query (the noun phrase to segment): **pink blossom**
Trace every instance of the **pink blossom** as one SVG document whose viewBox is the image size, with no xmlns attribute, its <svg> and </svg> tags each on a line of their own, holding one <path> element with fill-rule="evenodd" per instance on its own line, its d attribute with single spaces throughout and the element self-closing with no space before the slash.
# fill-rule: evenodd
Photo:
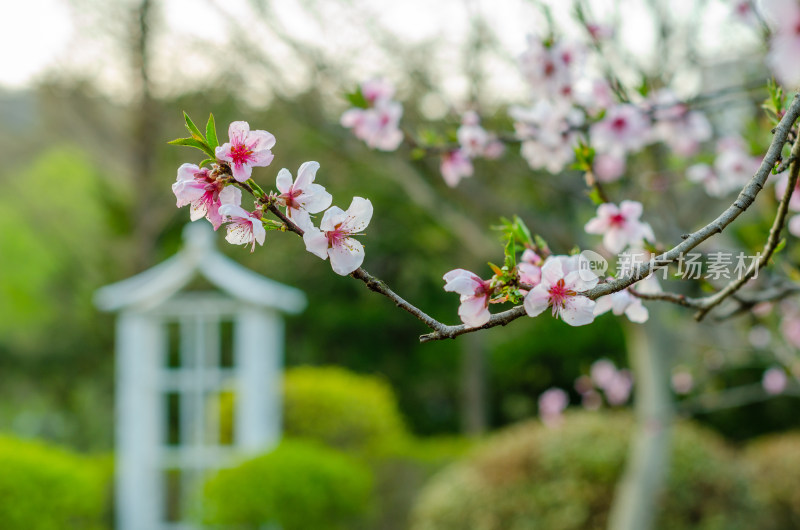
<svg viewBox="0 0 800 530">
<path fill-rule="evenodd" d="M 589 324 L 594 320 L 593 310 L 596 302 L 578 294 L 595 286 L 599 279 L 595 277 L 588 281 L 582 279 L 577 269 L 577 261 L 565 256 L 552 256 L 545 261 L 541 271 L 541 281 L 525 296 L 524 305 L 527 314 L 533 318 L 551 307 L 553 316 L 558 316 L 568 324 L 572 326 L 577 326 Z"/>
<path fill-rule="evenodd" d="M 543 264 L 543 260 L 536 253 L 529 249 L 526 249 L 523 253 L 521 257 L 520 263 L 518 263 L 518 268 L 520 275 L 520 282 L 533 286 L 537 285 L 541 279 L 541 265 Z"/>
<path fill-rule="evenodd" d="M 586 24 L 586 29 L 589 33 L 592 40 L 597 41 L 605 40 L 611 38 L 614 34 L 614 30 L 613 26 L 604 24 L 596 23 L 592 23 L 590 22 Z"/>
<path fill-rule="evenodd" d="M 347 211 L 343 211 L 339 207 L 333 206 L 324 213 L 319 229 L 313 226 L 306 230 L 303 237 L 307 250 L 323 259 L 330 257 L 331 264 L 333 271 L 342 276 L 348 275 L 360 267 L 363 262 L 365 254 L 362 244 L 352 236 L 359 235 L 368 225 L 373 214 L 373 206 L 369 200 L 359 197 L 354 197 Z"/>
<path fill-rule="evenodd" d="M 569 401 L 568 395 L 562 390 L 558 388 L 551 388 L 542 393 L 538 400 L 539 415 L 544 424 L 550 427 L 554 427 L 561 423 L 562 414 L 568 405 Z"/>
<path fill-rule="evenodd" d="M 762 379 L 762 385 L 764 389 L 768 394 L 773 395 L 781 394 L 786 388 L 788 380 L 786 373 L 781 367 L 771 367 L 764 372 Z"/>
<path fill-rule="evenodd" d="M 624 173 L 626 169 L 626 161 L 625 157 L 614 154 L 604 154 L 600 153 L 595 156 L 593 164 L 593 168 L 595 175 L 600 182 L 612 182 L 618 180 Z"/>
<path fill-rule="evenodd" d="M 639 151 L 650 141 L 651 129 L 649 121 L 638 108 L 630 104 L 620 104 L 610 108 L 603 119 L 590 127 L 590 136 L 592 145 L 601 153 L 614 153 L 619 155 Z"/>
<path fill-rule="evenodd" d="M 654 109 L 653 117 L 656 122 L 653 130 L 656 137 L 667 145 L 677 154 L 684 157 L 692 156 L 698 152 L 701 143 L 711 139 L 713 131 L 710 123 L 704 114 L 698 111 L 691 111 L 687 105 L 680 102 L 671 91 L 664 89 L 654 94 L 651 99 L 651 103 Z"/>
<path fill-rule="evenodd" d="M 790 234 L 796 237 L 800 237 L 800 215 L 794 215 L 789 219 L 787 227 Z"/>
<path fill-rule="evenodd" d="M 574 97 L 576 104 L 584 108 L 589 115 L 594 116 L 614 105 L 616 101 L 613 91 L 606 80 L 601 78 L 593 79 L 584 78 L 577 81 L 575 85 Z"/>
<path fill-rule="evenodd" d="M 682 395 L 690 393 L 694 386 L 694 382 L 692 374 L 685 370 L 674 371 L 671 377 L 671 385 L 675 393 Z"/>
<path fill-rule="evenodd" d="M 717 156 L 714 163 L 714 168 L 723 186 L 728 192 L 739 190 L 748 182 L 758 169 L 761 162 L 759 158 L 749 155 L 748 148 L 744 141 L 739 137 L 730 136 L 720 139 L 717 144 Z"/>
<path fill-rule="evenodd" d="M 794 305 L 790 305 L 788 310 L 784 310 L 784 314 L 782 318 L 780 327 L 782 335 L 787 342 L 795 348 L 800 349 L 800 313 Z"/>
<path fill-rule="evenodd" d="M 795 0 L 764 0 L 763 5 L 764 14 L 771 22 L 775 30 L 770 40 L 770 48 L 767 58 L 767 62 L 776 78 L 780 83 L 793 88 L 800 84 L 800 67 L 798 67 L 797 58 L 800 54 L 800 4 Z"/>
<path fill-rule="evenodd" d="M 728 186 L 723 183 L 710 165 L 702 164 L 695 164 L 687 168 L 686 172 L 686 176 L 689 181 L 702 184 L 707 194 L 713 197 L 720 197 L 728 193 Z"/>
<path fill-rule="evenodd" d="M 393 93 L 384 88 L 376 87 L 369 87 L 368 93 L 373 99 L 366 98 L 372 106 L 366 109 L 358 108 L 352 108 L 344 112 L 340 119 L 341 126 L 352 129 L 355 136 L 363 141 L 371 148 L 386 151 L 395 151 L 403 140 L 403 134 L 399 127 L 399 123 L 404 109 L 401 104 L 388 98 L 387 94 Z"/>
<path fill-rule="evenodd" d="M 631 322 L 639 323 L 643 323 L 647 321 L 649 317 L 649 313 L 647 309 L 643 304 L 641 299 L 631 294 L 629 290 L 625 289 L 597 299 L 594 311 L 595 317 L 603 314 L 610 310 L 617 316 L 624 314 Z"/>
<path fill-rule="evenodd" d="M 591 379 L 598 388 L 605 389 L 609 387 L 613 380 L 617 372 L 616 367 L 613 362 L 607 359 L 599 359 L 592 364 L 590 369 Z"/>
<path fill-rule="evenodd" d="M 613 406 L 618 406 L 627 402 L 630 396 L 633 384 L 633 380 L 630 373 L 626 370 L 621 370 L 616 372 L 611 380 L 604 389 L 608 403 Z"/>
<path fill-rule="evenodd" d="M 473 176 L 474 169 L 471 160 L 462 149 L 457 149 L 443 154 L 441 159 L 440 170 L 445 181 L 448 186 L 453 187 L 457 186 L 462 178 Z"/>
<path fill-rule="evenodd" d="M 798 179 L 788 205 L 789 209 L 796 212 L 800 212 L 800 179 Z M 775 187 L 775 194 L 778 201 L 782 200 L 783 195 L 785 192 L 788 184 L 789 176 L 788 174 L 783 174 L 777 181 Z"/>
<path fill-rule="evenodd" d="M 755 12 L 752 3 L 753 0 L 735 0 L 731 13 L 736 19 L 749 25 L 755 26 L 758 22 L 758 18 Z"/>
<path fill-rule="evenodd" d="M 443 278 L 446 282 L 444 290 L 450 292 L 454 292 L 460 295 L 461 304 L 458 310 L 459 317 L 467 327 L 478 327 L 488 322 L 491 316 L 488 307 L 491 292 L 490 283 L 483 280 L 472 272 L 461 269 L 455 269 L 445 274 Z"/>
<path fill-rule="evenodd" d="M 250 178 L 253 167 L 268 166 L 274 158 L 271 149 L 276 143 L 275 137 L 271 133 L 261 130 L 250 131 L 249 123 L 242 121 L 235 121 L 229 125 L 229 142 L 217 147 L 215 153 L 217 159 L 228 162 L 231 166 L 233 177 L 240 182 L 244 182 Z"/>
<path fill-rule="evenodd" d="M 485 129 L 480 125 L 480 120 L 477 114 L 473 111 L 468 111 L 462 117 L 462 124 L 457 131 L 457 137 L 462 151 L 466 156 L 473 157 L 477 157 L 482 155 L 489 141 L 489 135 Z"/>
<path fill-rule="evenodd" d="M 360 86 L 361 92 L 365 99 L 370 105 L 374 105 L 379 101 L 391 100 L 394 95 L 395 87 L 389 82 L 382 78 L 375 78 L 362 82 Z"/>
<path fill-rule="evenodd" d="M 622 201 L 619 207 L 611 203 L 605 203 L 600 205 L 597 210 L 597 216 L 588 221 L 585 227 L 585 231 L 590 234 L 604 234 L 603 243 L 607 250 L 615 254 L 621 252 L 627 245 L 636 246 L 641 245 L 643 240 L 656 241 L 650 224 L 639 221 L 642 211 L 641 203 L 634 201 Z"/>
<path fill-rule="evenodd" d="M 205 216 L 211 223 L 216 231 L 222 223 L 224 219 L 218 210 L 224 204 L 233 204 L 238 206 L 241 202 L 241 190 L 233 186 L 226 186 L 222 179 L 212 178 L 209 170 L 185 162 L 178 170 L 176 182 L 172 185 L 172 189 L 177 199 L 177 206 L 182 207 L 190 203 L 190 217 L 192 222 Z"/>
<path fill-rule="evenodd" d="M 332 201 L 332 197 L 323 186 L 314 183 L 315 175 L 320 166 L 318 162 L 313 161 L 303 163 L 298 170 L 297 179 L 293 182 L 291 173 L 286 169 L 281 169 L 276 178 L 276 187 L 281 193 L 276 202 L 286 208 L 286 215 L 304 230 L 313 227 L 309 214 L 318 213 L 328 208 Z"/>
<path fill-rule="evenodd" d="M 585 52 L 579 43 L 563 41 L 553 43 L 547 46 L 541 40 L 531 36 L 528 40 L 528 48 L 520 57 L 520 64 L 523 74 L 529 83 L 533 96 L 537 99 L 571 99 L 573 85 L 581 69 Z"/>
<path fill-rule="evenodd" d="M 237 245 L 244 245 L 251 244 L 251 252 L 253 252 L 256 244 L 263 245 L 265 238 L 266 232 L 261 220 L 260 212 L 256 212 L 252 213 L 245 210 L 241 207 L 233 204 L 224 204 L 220 209 L 220 214 L 224 216 L 228 223 L 226 239 L 229 243 Z"/>
<path fill-rule="evenodd" d="M 540 100 L 531 108 L 511 107 L 509 114 L 515 121 L 514 125 L 517 137 L 522 141 L 521 153 L 532 169 L 544 169 L 554 174 L 561 172 L 574 158 L 574 148 L 577 144 L 578 138 L 576 127 L 582 123 L 583 117 L 581 113 L 575 109 L 558 105 L 546 100 Z"/>
</svg>

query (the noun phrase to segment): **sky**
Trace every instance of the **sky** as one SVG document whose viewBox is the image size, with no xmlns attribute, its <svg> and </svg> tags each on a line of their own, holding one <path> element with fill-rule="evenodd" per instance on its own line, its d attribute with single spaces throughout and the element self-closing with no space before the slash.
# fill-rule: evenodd
<svg viewBox="0 0 800 530">
<path fill-rule="evenodd" d="M 527 34 L 544 32 L 544 19 L 532 0 L 353 0 L 354 9 L 346 10 L 343 2 L 317 2 L 315 19 L 303 7 L 305 0 L 281 0 L 272 2 L 274 16 L 288 35 L 340 55 L 351 56 L 346 62 L 354 77 L 365 78 L 381 74 L 379 70 L 389 68 L 370 50 L 366 36 L 370 29 L 358 24 L 358 15 L 369 14 L 383 32 L 391 32 L 407 42 L 435 42 L 436 50 L 430 58 L 441 67 L 444 90 L 452 94 L 464 94 L 467 80 L 463 75 L 463 52 L 471 17 L 480 17 L 496 34 L 511 61 L 492 63 L 490 79 L 497 90 L 512 91 L 522 86 L 512 59 L 524 50 Z M 133 4 L 132 0 L 61 0 L 24 0 L 4 5 L 4 15 L 13 23 L 4 25 L 0 39 L 0 87 L 23 90 L 48 71 L 66 67 L 83 72 L 101 86 L 106 93 L 123 99 L 129 90 L 127 72 L 118 64 L 111 63 L 101 35 L 113 27 L 114 20 L 93 19 L 91 31 L 80 33 L 76 30 L 76 5 L 87 4 L 124 6 Z M 252 0 L 158 0 L 158 15 L 163 28 L 157 40 L 154 76 L 162 82 L 161 91 L 181 91 L 212 73 L 219 59 L 208 50 L 221 49 L 231 40 L 230 27 L 220 23 L 220 12 L 240 21 L 252 21 Z M 618 33 L 634 54 L 650 54 L 654 28 L 640 0 L 587 0 L 596 17 L 612 21 L 616 8 L 619 18 Z M 742 44 L 726 39 L 727 25 L 721 23 L 729 8 L 726 0 L 709 0 L 707 14 L 712 20 L 701 33 L 704 46 L 721 54 Z M 568 0 L 542 0 L 551 7 L 557 22 L 568 22 L 573 3 Z M 671 13 L 690 13 L 694 0 L 669 0 Z M 276 48 L 265 51 L 291 65 L 291 49 Z M 298 84 L 307 74 L 299 70 L 296 75 Z M 253 35 L 264 28 L 252 25 Z"/>
</svg>

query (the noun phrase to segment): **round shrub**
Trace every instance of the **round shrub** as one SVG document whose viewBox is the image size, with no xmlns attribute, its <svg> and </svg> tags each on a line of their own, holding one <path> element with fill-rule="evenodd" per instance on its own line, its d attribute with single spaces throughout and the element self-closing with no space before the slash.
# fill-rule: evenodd
<svg viewBox="0 0 800 530">
<path fill-rule="evenodd" d="M 111 477 L 110 468 L 104 462 L 41 443 L 0 436 L 0 526 L 5 530 L 60 530 L 69 529 L 92 530 L 107 528 L 106 519 Z"/>
<path fill-rule="evenodd" d="M 384 380 L 374 376 L 359 375 L 338 367 L 300 367 L 287 370 L 284 381 L 285 389 L 284 426 L 287 436 L 313 439 L 330 446 L 349 451 L 379 451 L 404 439 L 407 435 L 392 389 Z"/>
<path fill-rule="evenodd" d="M 272 452 L 245 462 L 234 468 L 221 470 L 205 484 L 203 509 L 205 522 L 232 529 L 239 528 L 247 529 L 276 524 L 284 530 L 304 530 L 309 529 L 330 530 L 351 528 L 354 521 L 368 512 L 371 506 L 372 478 L 370 470 L 361 462 L 340 452 L 310 442 L 286 440 Z"/>
<path fill-rule="evenodd" d="M 753 471 L 753 485 L 756 495 L 765 505 L 762 524 L 759 528 L 767 530 L 779 530 L 791 528 L 800 528 L 800 431 L 790 433 L 773 435 L 754 441 L 746 448 L 745 455 Z"/>
<path fill-rule="evenodd" d="M 622 473 L 634 421 L 627 413 L 569 413 L 559 428 L 548 428 L 536 421 L 529 421 L 510 428 L 495 437 L 468 459 L 450 467 L 438 475 L 424 488 L 415 507 L 412 530 L 481 530 L 562 529 L 605 529 L 617 481 Z M 663 496 L 657 525 L 658 529 L 755 529 L 754 521 L 757 511 L 748 489 L 748 477 L 744 475 L 724 444 L 714 435 L 688 423 L 678 423 L 673 432 L 673 451 L 667 490 Z"/>
</svg>

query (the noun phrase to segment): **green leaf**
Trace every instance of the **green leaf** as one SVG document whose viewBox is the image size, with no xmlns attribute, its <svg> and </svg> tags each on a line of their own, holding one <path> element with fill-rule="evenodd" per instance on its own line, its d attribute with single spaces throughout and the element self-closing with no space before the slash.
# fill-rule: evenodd
<svg viewBox="0 0 800 530">
<path fill-rule="evenodd" d="M 509 270 L 513 269 L 516 265 L 516 253 L 515 238 L 512 233 L 508 239 L 504 249 L 505 255 L 504 266 Z"/>
<path fill-rule="evenodd" d="M 193 138 L 178 138 L 167 143 L 171 145 L 176 145 L 192 147 L 196 148 L 213 157 L 214 155 L 213 151 L 209 147 L 208 145 L 201 141 L 199 141 Z"/>
<path fill-rule="evenodd" d="M 537 247 L 541 250 L 549 250 L 549 248 L 547 243 L 540 235 L 536 234 L 534 237 L 534 240 Z"/>
<path fill-rule="evenodd" d="M 359 108 L 365 109 L 369 107 L 369 105 L 362 92 L 359 86 L 355 91 L 350 93 L 346 94 L 346 97 L 352 106 Z"/>
<path fill-rule="evenodd" d="M 519 241 L 524 244 L 533 244 L 532 236 L 530 231 L 524 222 L 519 216 L 515 215 L 514 218 L 514 223 L 516 230 L 516 234 Z"/>
<path fill-rule="evenodd" d="M 419 160 L 425 157 L 426 155 L 426 150 L 422 148 L 415 148 L 411 151 L 410 156 L 411 160 Z"/>
<path fill-rule="evenodd" d="M 595 205 L 600 205 L 604 203 L 605 202 L 602 198 L 598 189 L 599 188 L 593 187 L 589 193 L 589 197 Z"/>
<path fill-rule="evenodd" d="M 191 137 L 201 142 L 205 142 L 205 139 L 200 131 L 185 111 L 183 113 L 187 130 L 191 133 Z"/>
<path fill-rule="evenodd" d="M 782 238 L 776 246 L 773 255 L 777 254 L 782 251 L 785 247 L 787 242 L 786 238 Z"/>
<path fill-rule="evenodd" d="M 206 126 L 206 138 L 207 142 L 211 149 L 216 148 L 219 144 L 215 126 L 215 120 L 213 114 L 214 113 L 210 113 Z"/>
<path fill-rule="evenodd" d="M 199 167 L 202 167 L 207 164 L 212 164 L 217 161 L 213 158 L 206 158 L 208 159 L 204 159 L 199 165 Z"/>
</svg>

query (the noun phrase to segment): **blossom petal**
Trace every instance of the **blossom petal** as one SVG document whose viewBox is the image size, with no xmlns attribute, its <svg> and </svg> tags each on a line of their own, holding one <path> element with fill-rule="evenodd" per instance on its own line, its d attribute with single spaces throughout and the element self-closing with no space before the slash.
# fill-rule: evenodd
<svg viewBox="0 0 800 530">
<path fill-rule="evenodd" d="M 282 168 L 278 173 L 276 180 L 276 188 L 282 193 L 288 193 L 292 186 L 293 180 L 291 173 L 288 169 Z"/>
<path fill-rule="evenodd" d="M 360 267 L 363 262 L 365 254 L 363 247 L 360 242 L 352 238 L 345 238 L 340 244 L 328 249 L 328 253 L 333 271 L 340 275 L 345 276 L 349 274 Z"/>
<path fill-rule="evenodd" d="M 244 143 L 247 137 L 250 132 L 250 128 L 248 123 L 244 121 L 234 121 L 229 125 L 229 129 L 228 133 L 230 142 L 235 144 L 238 143 Z"/>
<path fill-rule="evenodd" d="M 591 323 L 594 319 L 594 310 L 596 303 L 588 298 L 583 296 L 573 296 L 560 311 L 560 316 L 564 322 L 572 326 L 579 326 Z"/>
<path fill-rule="evenodd" d="M 632 302 L 625 311 L 625 314 L 629 320 L 635 323 L 642 323 L 646 322 L 649 318 L 649 314 L 648 310 L 638 298 Z"/>
<path fill-rule="evenodd" d="M 541 282 L 539 285 L 544 286 L 546 290 L 563 278 L 564 274 L 563 267 L 560 259 L 550 257 L 544 264 L 541 271 Z"/>
<path fill-rule="evenodd" d="M 253 218 L 252 225 L 252 232 L 253 238 L 259 245 L 263 245 L 265 240 L 266 231 L 261 221 Z"/>
<path fill-rule="evenodd" d="M 607 295 L 598 298 L 593 312 L 596 317 L 607 312 L 612 309 L 612 299 L 611 295 Z"/>
<path fill-rule="evenodd" d="M 353 234 L 361 232 L 367 227 L 373 214 L 373 207 L 370 200 L 359 197 L 354 197 L 347 211 L 347 218 L 342 228 L 343 228 L 349 233 Z"/>
<path fill-rule="evenodd" d="M 233 177 L 239 182 L 243 182 L 247 181 L 250 177 L 252 173 L 252 166 L 249 164 L 239 164 L 233 163 L 231 166 Z"/>
<path fill-rule="evenodd" d="M 337 225 L 339 225 L 345 221 L 347 214 L 341 208 L 334 206 L 326 210 L 320 223 L 320 229 L 323 231 L 331 231 L 335 229 Z"/>
<path fill-rule="evenodd" d="M 288 214 L 287 216 L 300 228 L 305 232 L 315 227 L 314 226 L 309 214 L 306 210 L 302 209 L 295 209 L 287 209 Z"/>
<path fill-rule="evenodd" d="M 298 189 L 305 190 L 314 182 L 316 172 L 317 172 L 320 167 L 319 163 L 315 161 L 308 161 L 301 165 L 298 171 L 295 185 Z"/>
<path fill-rule="evenodd" d="M 251 243 L 253 240 L 253 230 L 252 223 L 246 222 L 235 222 L 228 225 L 226 239 L 230 243 L 236 245 L 241 245 Z"/>
<path fill-rule="evenodd" d="M 317 213 L 323 211 L 331 205 L 332 197 L 330 193 L 326 191 L 324 187 L 318 184 L 311 184 L 307 189 L 305 194 L 298 199 L 298 200 L 309 213 Z"/>
<path fill-rule="evenodd" d="M 467 327 L 477 327 L 481 326 L 489 321 L 491 317 L 486 300 L 485 296 L 475 296 L 467 299 L 460 304 L 458 311 L 459 317 Z"/>
<path fill-rule="evenodd" d="M 470 296 L 474 295 L 477 287 L 483 283 L 474 273 L 463 269 L 456 269 L 444 274 L 443 279 L 447 282 L 443 289 L 448 292 L 454 292 L 463 296 Z"/>
<path fill-rule="evenodd" d="M 242 194 L 240 189 L 232 185 L 228 185 L 219 193 L 219 197 L 221 204 L 232 204 L 237 206 L 241 206 Z"/>
<path fill-rule="evenodd" d="M 524 300 L 524 307 L 528 315 L 532 317 L 537 316 L 546 310 L 550 303 L 548 290 L 541 283 L 532 290 L 527 295 Z"/>
<path fill-rule="evenodd" d="M 263 130 L 256 130 L 251 132 L 247 135 L 246 142 L 247 146 L 254 151 L 270 150 L 276 143 L 275 135 Z"/>
<path fill-rule="evenodd" d="M 324 260 L 328 258 L 328 240 L 324 233 L 316 228 L 312 227 L 304 232 L 303 238 L 307 251 L 308 251 Z"/>
<path fill-rule="evenodd" d="M 628 220 L 635 220 L 641 217 L 643 209 L 641 202 L 635 201 L 625 200 L 620 203 L 619 212 Z"/>
</svg>

